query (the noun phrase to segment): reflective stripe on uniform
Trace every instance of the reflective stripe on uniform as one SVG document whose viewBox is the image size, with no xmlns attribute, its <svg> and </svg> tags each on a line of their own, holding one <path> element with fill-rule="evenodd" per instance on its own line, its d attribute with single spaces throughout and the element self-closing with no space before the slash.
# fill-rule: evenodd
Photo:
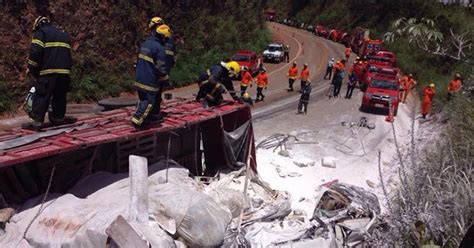
<svg viewBox="0 0 474 248">
<path fill-rule="evenodd" d="M 46 42 L 44 45 L 45 48 L 56 47 L 62 47 L 70 49 L 71 48 L 69 44 L 64 42 Z"/>
<path fill-rule="evenodd" d="M 138 57 L 141 59 L 142 59 L 153 64 L 154 64 L 154 62 L 153 58 L 150 57 L 144 54 L 142 54 L 140 53 Z"/>
<path fill-rule="evenodd" d="M 42 47 L 46 46 L 45 45 L 41 40 L 37 39 L 33 39 L 31 43 L 34 44 L 38 45 Z"/>
<path fill-rule="evenodd" d="M 157 80 L 164 81 L 169 79 L 169 76 L 167 75 L 162 77 L 161 77 Z"/>
<path fill-rule="evenodd" d="M 66 69 L 48 69 L 44 70 L 41 70 L 39 74 L 39 75 L 54 74 L 52 73 L 63 74 L 70 74 L 70 70 Z"/>
<path fill-rule="evenodd" d="M 166 54 L 169 55 L 173 56 L 176 54 L 171 50 L 166 50 Z"/>
<path fill-rule="evenodd" d="M 38 63 L 30 59 L 28 59 L 27 63 L 30 65 L 34 66 L 32 67 L 37 67 L 38 65 Z"/>
<path fill-rule="evenodd" d="M 141 125 L 145 119 L 147 117 L 153 106 L 152 104 L 148 104 L 147 107 L 144 112 L 141 116 L 137 118 L 138 117 L 134 117 L 130 120 L 134 123 L 138 125 Z"/>
<path fill-rule="evenodd" d="M 159 87 L 155 87 L 146 85 L 139 82 L 134 82 L 134 86 L 144 90 L 150 91 L 154 91 L 155 92 L 160 90 L 160 88 Z"/>
</svg>

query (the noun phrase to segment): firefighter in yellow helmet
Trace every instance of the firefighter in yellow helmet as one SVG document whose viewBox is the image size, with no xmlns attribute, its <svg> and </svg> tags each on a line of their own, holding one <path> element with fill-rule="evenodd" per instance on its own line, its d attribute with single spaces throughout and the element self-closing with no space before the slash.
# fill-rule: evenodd
<svg viewBox="0 0 474 248">
<path fill-rule="evenodd" d="M 159 119 L 161 101 L 161 97 L 163 86 L 168 84 L 171 67 L 166 61 L 165 44 L 167 39 L 171 36 L 171 32 L 168 26 L 164 25 L 159 25 L 155 30 L 140 46 L 137 62 L 134 87 L 137 89 L 139 100 L 136 111 L 131 120 L 132 124 L 137 128 L 141 128 L 146 124 L 152 121 Z"/>
<path fill-rule="evenodd" d="M 220 65 L 211 66 L 207 71 L 201 73 L 198 80 L 199 90 L 196 99 L 197 101 L 208 100 L 208 96 L 213 94 L 220 86 L 224 86 L 230 94 L 234 100 L 240 101 L 240 98 L 236 94 L 233 86 L 232 79 L 237 77 L 240 71 L 240 65 L 235 61 L 231 61 L 227 62 L 221 62 Z M 207 103 L 210 105 L 218 105 L 221 101 L 222 96 L 216 95 L 211 97 L 217 99 Z M 219 92 L 224 93 L 221 89 Z"/>
</svg>

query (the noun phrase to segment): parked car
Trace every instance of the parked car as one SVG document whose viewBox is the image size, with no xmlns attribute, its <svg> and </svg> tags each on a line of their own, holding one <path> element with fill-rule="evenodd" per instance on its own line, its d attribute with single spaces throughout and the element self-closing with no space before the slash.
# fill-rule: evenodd
<svg viewBox="0 0 474 248">
<path fill-rule="evenodd" d="M 284 45 L 282 44 L 276 43 L 272 43 L 267 46 L 263 53 L 263 58 L 265 62 L 275 62 L 279 63 L 283 61 L 284 59 Z"/>
<path fill-rule="evenodd" d="M 233 60 L 237 62 L 241 67 L 245 66 L 248 67 L 252 74 L 252 75 L 256 75 L 262 64 L 263 60 L 262 55 L 257 53 L 253 51 L 245 50 L 237 50 L 231 58 L 231 60 Z"/>
<path fill-rule="evenodd" d="M 343 32 L 339 30 L 335 29 L 332 29 L 329 33 L 329 34 L 328 38 L 333 41 L 336 42 L 340 42 L 340 41 L 342 38 Z"/>
<path fill-rule="evenodd" d="M 376 74 L 371 80 L 363 96 L 361 106 L 361 110 L 367 111 L 373 109 L 382 109 L 390 112 L 390 106 L 392 106 L 394 116 L 397 114 L 399 102 L 399 95 L 400 85 L 398 79 L 393 77 L 388 77 L 380 74 Z"/>
<path fill-rule="evenodd" d="M 372 80 L 375 76 L 379 75 L 396 79 L 399 73 L 399 69 L 391 66 L 390 64 L 381 62 L 373 61 L 368 61 L 360 72 L 358 67 L 354 72 L 359 82 L 359 86 L 362 91 L 365 91 Z"/>
<path fill-rule="evenodd" d="M 392 66 L 396 66 L 396 57 L 394 53 L 393 52 L 385 51 L 379 51 L 374 54 L 375 57 L 379 57 L 381 61 L 385 61 L 389 62 Z"/>
</svg>

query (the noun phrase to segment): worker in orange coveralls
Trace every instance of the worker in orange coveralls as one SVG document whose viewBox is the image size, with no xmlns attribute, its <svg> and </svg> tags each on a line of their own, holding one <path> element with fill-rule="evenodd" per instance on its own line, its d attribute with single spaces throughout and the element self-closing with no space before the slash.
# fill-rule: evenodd
<svg viewBox="0 0 474 248">
<path fill-rule="evenodd" d="M 267 89 L 268 81 L 268 76 L 266 72 L 266 69 L 262 67 L 259 74 L 258 74 L 256 78 L 257 84 L 257 91 L 256 102 L 263 101 L 264 101 L 265 95 L 262 93 L 264 88 Z"/>
<path fill-rule="evenodd" d="M 306 82 L 308 81 L 310 73 L 309 72 L 308 64 L 306 63 L 304 63 L 304 65 L 300 75 L 301 85 L 300 89 L 300 93 L 302 93 L 304 88 L 306 87 Z"/>
<path fill-rule="evenodd" d="M 252 84 L 253 78 L 247 66 L 243 66 L 243 67 L 241 71 L 241 97 L 245 93 L 249 85 L 252 87 Z"/>
<path fill-rule="evenodd" d="M 403 104 L 405 102 L 410 90 L 416 85 L 416 81 L 413 79 L 413 75 L 411 74 L 407 75 L 405 75 L 400 81 L 402 88 L 400 98 Z"/>
<path fill-rule="evenodd" d="M 422 101 L 422 117 L 425 119 L 428 114 L 432 103 L 433 97 L 435 94 L 435 84 L 431 83 L 430 84 L 430 85 L 424 88 L 423 92 Z"/>
<path fill-rule="evenodd" d="M 287 75 L 289 79 L 289 86 L 287 90 L 288 91 L 293 91 L 293 85 L 295 81 L 297 78 L 298 70 L 296 66 L 297 66 L 297 63 L 295 62 L 292 63 L 294 64 L 290 67 Z"/>
<path fill-rule="evenodd" d="M 351 48 L 350 47 L 346 47 L 345 50 L 345 54 L 346 60 L 348 60 L 350 56 L 351 52 Z"/>
<path fill-rule="evenodd" d="M 462 83 L 460 74 L 456 74 L 453 80 L 450 81 L 448 87 L 448 91 L 447 95 L 448 101 L 452 99 L 460 90 L 461 89 L 461 85 Z"/>
</svg>

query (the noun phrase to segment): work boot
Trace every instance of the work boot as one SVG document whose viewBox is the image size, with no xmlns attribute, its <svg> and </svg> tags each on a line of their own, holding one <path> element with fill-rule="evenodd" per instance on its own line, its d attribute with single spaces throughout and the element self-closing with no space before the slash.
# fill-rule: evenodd
<svg viewBox="0 0 474 248">
<path fill-rule="evenodd" d="M 30 118 L 30 121 L 28 123 L 24 123 L 22 124 L 22 128 L 25 129 L 35 131 L 40 131 L 44 126 L 45 125 L 41 122 L 35 121 L 35 120 Z"/>
<path fill-rule="evenodd" d="M 49 117 L 49 119 L 52 125 L 57 126 L 59 126 L 71 124 L 75 123 L 77 120 L 77 118 L 70 116 L 66 116 L 60 119 L 56 119 L 56 118 Z"/>
</svg>

